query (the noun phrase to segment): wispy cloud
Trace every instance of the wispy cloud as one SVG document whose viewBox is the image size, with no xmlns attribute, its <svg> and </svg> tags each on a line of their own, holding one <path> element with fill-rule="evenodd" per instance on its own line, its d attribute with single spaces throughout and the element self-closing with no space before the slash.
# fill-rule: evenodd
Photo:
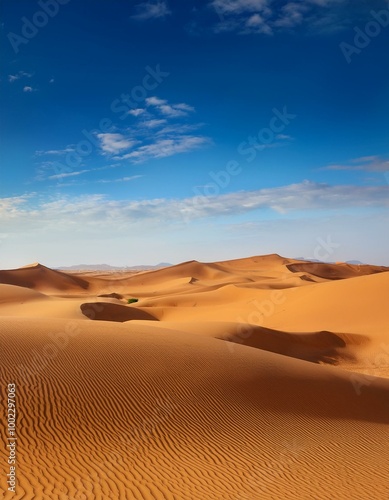
<svg viewBox="0 0 389 500">
<path fill-rule="evenodd" d="M 134 151 L 122 156 L 121 159 L 129 159 L 135 162 L 143 162 L 149 159 L 156 158 L 160 158 L 172 156 L 180 153 L 184 153 L 198 148 L 210 142 L 209 138 L 201 136 L 180 135 L 179 137 L 168 139 L 159 139 L 154 143 L 145 145 L 140 147 Z"/>
<path fill-rule="evenodd" d="M 112 200 L 102 195 L 88 195 L 76 198 L 65 196 L 44 202 L 30 195 L 13 198 L 0 199 L 0 217 L 8 231 L 7 223 L 20 224 L 24 221 L 33 224 L 51 223 L 57 227 L 66 226 L 75 221 L 84 228 L 93 225 L 111 224 L 113 220 L 120 225 L 131 224 L 149 220 L 161 220 L 182 221 L 183 217 L 190 220 L 221 216 L 238 215 L 264 209 L 271 209 L 278 213 L 283 214 L 293 211 L 332 210 L 381 207 L 385 209 L 389 208 L 389 186 L 330 185 L 305 181 L 301 183 L 273 188 L 229 193 L 216 196 L 198 196 L 182 199 Z M 133 180 L 135 176 L 121 179 L 113 182 L 126 182 L 122 179 Z"/>
<path fill-rule="evenodd" d="M 135 176 L 124 177 L 116 179 L 101 179 L 96 182 L 106 184 L 109 183 L 115 183 L 128 182 L 144 177 L 141 175 L 133 175 Z"/>
<path fill-rule="evenodd" d="M 331 30 L 335 25 L 343 26 L 344 11 L 339 8 L 348 0 L 303 0 L 275 2 L 268 0 L 212 0 L 209 4 L 218 16 L 218 21 L 214 26 L 214 31 L 218 33 L 228 31 L 235 31 L 241 34 L 259 34 L 272 35 L 278 31 L 294 29 L 305 23 L 312 32 L 312 26 L 319 31 L 323 31 L 327 24 L 331 24 Z M 338 3 L 339 9 L 335 9 Z"/>
<path fill-rule="evenodd" d="M 196 111 L 194 107 L 189 105 L 185 103 L 181 103 L 173 105 L 174 108 L 177 109 L 190 112 Z"/>
<path fill-rule="evenodd" d="M 149 106 L 155 107 L 160 113 L 166 116 L 173 117 L 180 117 L 187 116 L 191 112 L 195 112 L 195 108 L 185 103 L 169 104 L 167 100 L 161 99 L 155 96 L 153 96 L 146 99 L 146 104 Z"/>
<path fill-rule="evenodd" d="M 142 125 L 148 128 L 154 128 L 159 127 L 167 123 L 167 120 L 163 119 L 150 119 L 152 120 L 147 120 L 143 122 L 142 121 Z"/>
<path fill-rule="evenodd" d="M 68 178 L 77 177 L 82 175 L 89 174 L 100 171 L 108 170 L 120 166 L 117 164 L 99 167 L 85 169 L 79 170 L 73 170 L 69 171 L 60 163 L 56 161 L 46 161 L 39 166 L 37 170 L 37 175 L 35 178 L 36 181 L 40 181 L 61 180 Z M 63 187 L 66 185 L 62 184 L 60 185 Z"/>
<path fill-rule="evenodd" d="M 145 109 L 141 108 L 135 108 L 137 109 L 132 109 L 128 111 L 128 114 L 136 117 L 141 115 L 141 114 L 145 113 Z"/>
<path fill-rule="evenodd" d="M 378 156 L 367 156 L 349 160 L 344 164 L 332 164 L 322 168 L 319 170 L 347 170 L 354 171 L 377 172 L 385 172 L 389 171 L 389 160 Z"/>
<path fill-rule="evenodd" d="M 70 146 L 67 146 L 67 147 L 63 149 L 53 150 L 38 150 L 35 152 L 35 156 L 40 156 L 53 155 L 58 156 L 67 154 L 75 151 L 74 147 Z"/>
<path fill-rule="evenodd" d="M 163 99 L 161 99 L 155 96 L 153 96 L 146 99 L 146 105 L 159 106 L 167 103 L 167 101 Z"/>
<path fill-rule="evenodd" d="M 8 213 L 11 218 L 12 214 L 16 214 L 19 206 L 24 205 L 31 199 L 34 197 L 34 193 L 29 193 L 31 194 L 27 194 L 15 197 L 0 198 L 0 213 Z"/>
<path fill-rule="evenodd" d="M 145 2 L 140 4 L 135 7 L 135 13 L 132 17 L 133 19 L 141 21 L 147 21 L 145 20 L 164 18 L 172 13 L 171 12 L 166 2 L 162 1 L 153 2 Z"/>
<path fill-rule="evenodd" d="M 218 17 L 218 21 L 213 30 L 217 33 L 229 31 L 236 31 L 242 34 L 255 33 L 259 33 L 272 34 L 272 29 L 267 19 L 272 15 L 272 11 L 270 7 L 270 0 L 214 0 L 209 4 L 214 10 Z"/>
<path fill-rule="evenodd" d="M 101 148 L 104 153 L 113 154 L 118 154 L 133 147 L 137 143 L 132 139 L 128 138 L 123 135 L 119 133 L 101 133 L 96 135 L 101 143 Z"/>
<path fill-rule="evenodd" d="M 242 34 L 246 32 L 253 33 L 253 32 L 266 34 L 270 35 L 274 32 L 267 22 L 260 14 L 254 14 L 246 20 L 244 28 L 242 30 Z"/>
<path fill-rule="evenodd" d="M 184 135 L 195 131 L 203 127 L 205 125 L 202 123 L 191 123 L 193 124 L 173 123 L 175 124 L 170 124 L 157 131 L 155 135 L 158 136 L 163 136 L 167 138 L 170 137 L 175 137 L 178 135 Z"/>
<path fill-rule="evenodd" d="M 129 112 L 133 118 L 131 127 L 125 129 L 113 128 L 114 132 L 104 133 L 95 133 L 97 148 L 96 152 L 106 157 L 111 157 L 114 162 L 124 161 L 134 163 L 141 163 L 149 160 L 167 157 L 191 151 L 211 143 L 210 139 L 203 135 L 198 135 L 194 132 L 201 127 L 202 123 L 189 123 L 191 114 L 195 111 L 194 107 L 183 102 L 173 104 L 156 96 L 151 96 L 145 101 L 146 108 L 137 108 Z M 36 150 L 35 156 L 43 160 L 37 170 L 36 180 L 57 180 L 77 176 L 93 170 L 79 170 L 75 172 L 73 166 L 67 166 L 66 155 L 77 154 L 77 148 L 73 145 L 68 145 L 62 149 Z M 62 163 L 53 161 L 54 157 L 59 157 Z M 84 167 L 84 163 L 79 163 L 78 168 Z"/>
<path fill-rule="evenodd" d="M 128 160 L 134 163 L 140 163 L 152 159 L 157 159 L 191 151 L 210 143 L 210 139 L 202 135 L 196 135 L 192 133 L 202 125 L 195 123 L 187 123 L 191 114 L 196 111 L 194 107 L 186 103 L 170 103 L 165 99 L 155 96 L 151 96 L 146 99 L 146 109 L 140 108 L 131 113 L 134 117 L 135 123 L 129 132 L 111 134 L 101 134 L 97 136 L 102 142 L 102 151 L 106 154 L 112 154 L 114 160 Z M 130 132 L 131 137 L 127 137 Z"/>
<path fill-rule="evenodd" d="M 73 177 L 78 176 L 83 174 L 88 173 L 93 170 L 84 169 L 84 170 L 70 172 L 57 174 L 52 175 L 47 177 L 48 180 L 58 180 L 70 177 Z"/>
<path fill-rule="evenodd" d="M 20 71 L 15 74 L 11 75 L 8 75 L 8 80 L 11 84 L 12 83 L 22 78 L 31 78 L 33 75 L 30 73 L 24 71 Z"/>
<path fill-rule="evenodd" d="M 341 3 L 343 2 L 344 4 L 344 0 L 306 0 L 306 3 L 309 4 L 314 4 L 320 6 L 331 6 L 332 4 Z"/>
<path fill-rule="evenodd" d="M 303 22 L 305 13 L 310 9 L 306 4 L 302 3 L 290 2 L 282 7 L 278 18 L 274 22 L 274 27 L 287 28 L 293 28 L 299 25 Z"/>
<path fill-rule="evenodd" d="M 23 88 L 23 92 L 25 92 L 29 93 L 34 91 L 37 89 L 35 89 L 30 86 L 24 86 Z"/>
<path fill-rule="evenodd" d="M 240 14 L 250 12 L 269 12 L 269 8 L 270 0 L 213 0 L 211 3 L 212 7 L 220 14 Z"/>
<path fill-rule="evenodd" d="M 188 113 L 188 111 L 194 111 L 193 107 L 190 109 L 188 105 L 185 109 L 185 107 L 183 107 L 187 105 L 181 104 L 176 105 L 174 106 L 169 105 L 165 104 L 167 105 L 161 105 L 159 108 L 160 112 L 167 116 L 176 117 L 186 116 Z"/>
</svg>

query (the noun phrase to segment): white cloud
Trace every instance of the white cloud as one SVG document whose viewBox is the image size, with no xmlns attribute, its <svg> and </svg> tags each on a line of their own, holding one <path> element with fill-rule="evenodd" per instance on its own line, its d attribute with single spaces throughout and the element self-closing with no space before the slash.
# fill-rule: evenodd
<svg viewBox="0 0 389 500">
<path fill-rule="evenodd" d="M 46 161 L 39 166 L 37 170 L 37 175 L 35 178 L 36 181 L 61 180 L 71 177 L 75 177 L 93 172 L 106 170 L 118 167 L 118 165 L 110 165 L 101 167 L 85 169 L 81 170 L 73 170 L 69 167 L 62 165 L 58 162 L 54 161 Z M 62 183 L 61 186 L 63 187 L 66 185 Z M 52 172 L 60 172 L 58 173 L 52 174 Z"/>
<path fill-rule="evenodd" d="M 30 73 L 22 71 L 19 71 L 19 72 L 13 75 L 8 75 L 8 79 L 10 83 L 12 83 L 17 80 L 24 77 L 27 78 L 31 78 L 33 75 Z"/>
<path fill-rule="evenodd" d="M 43 201 L 30 195 L 11 198 L 0 199 L 0 217 L 4 224 L 4 230 L 9 231 L 13 226 L 26 220 L 33 226 L 52 222 L 54 227 L 60 228 L 76 221 L 84 230 L 87 226 L 110 224 L 114 219 L 120 225 L 137 223 L 143 220 L 169 220 L 173 221 L 192 220 L 220 216 L 224 217 L 248 213 L 261 209 L 271 209 L 281 214 L 296 211 L 330 210 L 334 212 L 340 209 L 381 207 L 387 211 L 389 207 L 389 186 L 328 185 L 306 181 L 298 184 L 252 191 L 242 191 L 212 196 L 197 196 L 183 199 L 111 200 L 102 195 L 88 195 L 74 198 L 66 196 L 47 201 Z M 121 179 L 116 181 L 133 180 L 135 176 Z"/>
<path fill-rule="evenodd" d="M 129 109 L 128 114 L 129 114 L 133 116 L 137 117 L 144 113 L 145 111 L 145 109 L 141 108 L 138 108 L 130 110 Z"/>
<path fill-rule="evenodd" d="M 262 17 L 258 14 L 254 14 L 247 20 L 246 24 L 247 26 L 252 27 L 261 26 L 263 23 L 264 22 Z"/>
<path fill-rule="evenodd" d="M 273 14 L 270 5 L 270 0 L 213 0 L 210 4 L 220 19 L 213 30 L 217 33 L 228 31 L 236 31 L 242 34 L 255 33 L 259 33 L 272 34 L 272 30 L 266 19 Z"/>
<path fill-rule="evenodd" d="M 143 125 L 148 128 L 154 128 L 159 127 L 167 123 L 167 120 L 163 119 L 150 119 L 152 120 L 147 120 L 141 123 Z"/>
<path fill-rule="evenodd" d="M 32 92 L 36 89 L 34 89 L 30 86 L 24 86 L 23 91 L 24 92 Z"/>
<path fill-rule="evenodd" d="M 301 183 L 274 188 L 269 188 L 253 191 L 243 191 L 216 196 L 204 196 L 200 195 L 190 200 L 185 200 L 187 207 L 182 207 L 188 218 L 194 218 L 207 216 L 241 214 L 260 209 L 272 209 L 278 213 L 284 214 L 290 211 L 303 210 L 338 210 L 343 208 L 380 206 L 381 207 L 389 207 L 389 186 L 382 186 L 378 187 L 331 185 L 305 181 Z M 215 188 L 211 184 L 207 187 L 212 192 Z M 206 186 L 200 192 L 207 192 Z"/>
<path fill-rule="evenodd" d="M 101 148 L 105 153 L 112 154 L 117 154 L 132 147 L 136 144 L 136 141 L 130 139 L 119 133 L 101 133 L 96 135 L 101 143 Z"/>
<path fill-rule="evenodd" d="M 178 109 L 190 112 L 196 111 L 194 107 L 189 105 L 185 103 L 178 103 L 180 104 L 175 104 L 174 107 L 176 109 Z"/>
<path fill-rule="evenodd" d="M 194 150 L 210 142 L 207 137 L 194 135 L 194 131 L 201 127 L 202 123 L 188 123 L 188 118 L 183 124 L 181 118 L 185 118 L 194 111 L 194 107 L 186 103 L 182 102 L 175 104 L 170 104 L 166 99 L 162 99 L 156 96 L 152 96 L 146 99 L 146 108 L 138 108 L 128 111 L 134 118 L 134 125 L 129 129 L 123 129 L 115 128 L 115 132 L 109 133 L 96 133 L 99 143 L 98 153 L 105 155 L 113 155 L 113 161 L 129 160 L 133 163 L 139 163 L 150 159 L 161 158 Z M 50 161 L 50 156 L 59 156 L 75 152 L 75 145 L 69 145 L 62 149 L 42 150 L 36 151 L 35 156 L 47 156 Z M 35 180 L 47 180 L 47 170 L 52 170 L 57 166 L 45 160 L 38 169 L 38 174 Z M 61 170 L 56 177 L 51 176 L 50 179 L 59 179 L 72 176 Z"/>
<path fill-rule="evenodd" d="M 205 125 L 203 123 L 185 124 L 180 123 L 176 123 L 171 125 L 168 125 L 160 130 L 156 131 L 156 135 L 160 136 L 173 137 L 180 135 L 184 135 L 199 129 Z"/>
<path fill-rule="evenodd" d="M 39 194 L 0 199 L 1 234 L 6 236 L 2 242 L 1 256 L 3 267 L 17 267 L 35 260 L 50 266 L 77 264 L 93 255 L 93 262 L 127 265 L 161 261 L 176 262 L 193 259 L 208 261 L 220 260 L 275 252 L 292 257 L 313 255 L 318 243 L 318 237 L 327 241 L 327 235 L 340 246 L 329 260 L 342 260 L 357 259 L 368 263 L 389 264 L 387 252 L 389 215 L 388 205 L 389 187 L 335 186 L 305 182 L 300 184 L 246 192 L 230 193 L 208 197 L 196 196 L 184 199 L 115 200 L 103 195 L 89 195 L 80 197 L 62 196 L 43 199 Z M 290 215 L 267 216 L 267 207 Z M 304 208 L 304 213 L 292 211 Z M 104 243 L 108 240 L 112 243 L 109 247 Z M 73 252 L 76 245 L 77 255 Z"/>
<path fill-rule="evenodd" d="M 231 31 L 235 31 L 241 34 L 261 34 L 272 35 L 276 31 L 289 30 L 305 23 L 309 29 L 314 29 L 318 32 L 327 29 L 330 23 L 332 30 L 342 28 L 344 24 L 344 11 L 335 8 L 337 4 L 342 5 L 347 0 L 303 0 L 276 2 L 269 0 L 212 0 L 209 4 L 220 18 L 214 27 L 216 33 Z"/>
<path fill-rule="evenodd" d="M 32 194 L 27 194 L 15 197 L 0 198 L 0 213 L 8 213 L 8 215 L 12 217 L 13 213 L 17 214 L 19 206 L 24 205 L 28 202 L 29 199 L 33 198 L 34 193 L 30 193 Z"/>
<path fill-rule="evenodd" d="M 306 5 L 300 3 L 290 2 L 282 7 L 280 17 L 274 21 L 274 26 L 278 27 L 287 28 L 291 28 L 296 26 L 302 23 L 304 19 L 304 14 L 307 10 Z"/>
<path fill-rule="evenodd" d="M 125 136 L 120 134 L 104 134 L 106 143 L 104 151 L 115 154 L 114 160 L 129 160 L 136 164 L 150 159 L 166 157 L 194 150 L 210 142 L 208 138 L 190 133 L 199 128 L 201 124 L 180 123 L 180 118 L 186 117 L 191 113 L 195 111 L 194 107 L 186 103 L 170 104 L 166 99 L 162 99 L 156 96 L 146 98 L 147 109 L 132 113 L 139 120 L 136 127 L 132 128 L 131 132 L 134 138 L 127 141 L 132 142 L 131 146 L 136 146 L 132 151 L 126 152 L 124 146 L 127 144 L 121 142 Z M 124 147 L 113 151 L 112 139 L 121 139 L 120 144 Z"/>
<path fill-rule="evenodd" d="M 189 112 L 195 112 L 195 108 L 185 103 L 169 104 L 167 100 L 161 99 L 155 96 L 146 99 L 146 103 L 148 106 L 152 106 L 156 108 L 160 113 L 164 115 L 172 118 L 181 117 L 187 116 Z"/>
<path fill-rule="evenodd" d="M 171 12 L 168 7 L 166 1 L 159 1 L 153 2 L 145 2 L 140 4 L 136 6 L 136 13 L 131 17 L 136 20 L 143 21 L 153 19 L 163 18 L 171 14 Z"/>
<path fill-rule="evenodd" d="M 306 0 L 306 2 L 320 6 L 329 6 L 330 4 L 339 3 L 345 2 L 345 0 Z"/>
<path fill-rule="evenodd" d="M 194 150 L 210 142 L 208 138 L 200 136 L 195 136 L 183 135 L 175 138 L 163 139 L 159 139 L 155 142 L 151 144 L 141 146 L 136 150 L 121 157 L 121 159 L 129 159 L 135 162 L 143 162 L 150 159 L 167 157 Z"/>
<path fill-rule="evenodd" d="M 51 78 L 49 81 L 50 85 L 51 84 L 55 82 L 54 78 Z"/>
<path fill-rule="evenodd" d="M 52 175 L 47 177 L 48 180 L 60 180 L 65 178 L 77 176 L 81 175 L 85 173 L 88 173 L 92 170 L 84 169 L 86 170 L 76 171 L 70 172 Z"/>
<path fill-rule="evenodd" d="M 69 146 L 65 147 L 67 148 L 56 150 L 39 150 L 35 152 L 35 156 L 56 155 L 64 155 L 71 152 L 74 152 L 75 150 L 73 147 Z"/>
<path fill-rule="evenodd" d="M 146 103 L 147 105 L 158 106 L 166 104 L 168 102 L 165 100 L 157 98 L 159 97 L 153 96 L 152 97 L 146 98 Z"/>
<path fill-rule="evenodd" d="M 351 163 L 364 163 L 374 161 L 378 159 L 379 157 L 376 155 L 370 155 L 372 156 L 368 156 L 360 157 L 350 160 Z"/>
<path fill-rule="evenodd" d="M 115 180 L 115 182 L 124 182 L 131 181 L 140 178 L 144 177 L 141 175 L 133 175 L 135 176 L 125 177 L 124 177 L 120 179 Z"/>
<path fill-rule="evenodd" d="M 378 156 L 367 156 L 350 160 L 344 164 L 332 164 L 325 167 L 321 168 L 321 170 L 349 170 L 354 171 L 379 172 L 389 172 L 389 160 Z"/>
<path fill-rule="evenodd" d="M 178 117 L 185 116 L 188 114 L 184 111 L 179 109 L 175 109 L 173 106 L 169 105 L 162 105 L 158 107 L 160 108 L 159 109 L 162 114 L 172 117 Z"/>
<path fill-rule="evenodd" d="M 133 175 L 135 176 L 124 177 L 116 179 L 111 180 L 109 179 L 103 179 L 96 181 L 99 183 L 105 183 L 103 184 L 109 183 L 113 183 L 128 182 L 144 177 L 141 175 Z"/>
<path fill-rule="evenodd" d="M 237 14 L 249 12 L 259 12 L 263 11 L 268 12 L 269 6 L 269 0 L 213 0 L 211 4 L 217 13 L 227 14 Z"/>
<path fill-rule="evenodd" d="M 246 30 L 250 32 L 262 33 L 264 34 L 271 35 L 273 32 L 272 28 L 269 25 L 259 14 L 253 14 L 252 16 L 247 19 L 245 26 Z M 243 28 L 242 33 L 246 32 Z"/>
</svg>

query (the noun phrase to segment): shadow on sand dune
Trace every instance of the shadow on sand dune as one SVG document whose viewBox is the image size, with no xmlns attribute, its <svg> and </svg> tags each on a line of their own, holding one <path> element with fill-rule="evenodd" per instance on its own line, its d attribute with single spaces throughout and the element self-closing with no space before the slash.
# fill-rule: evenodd
<svg viewBox="0 0 389 500">
<path fill-rule="evenodd" d="M 148 313 L 134 307 L 124 305 L 101 302 L 96 302 L 92 303 L 85 303 L 80 306 L 82 313 L 90 319 L 93 320 L 104 321 L 123 322 L 133 320 L 143 320 L 158 321 L 155 317 Z"/>
</svg>

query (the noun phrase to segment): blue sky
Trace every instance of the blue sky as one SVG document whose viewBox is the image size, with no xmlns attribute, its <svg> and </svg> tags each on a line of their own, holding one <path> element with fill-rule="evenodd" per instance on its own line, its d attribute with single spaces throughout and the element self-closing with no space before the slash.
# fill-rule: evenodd
<svg viewBox="0 0 389 500">
<path fill-rule="evenodd" d="M 388 265 L 389 181 L 388 141 L 389 81 L 387 49 L 389 36 L 389 3 L 385 1 L 309 0 L 281 1 L 272 0 L 134 1 L 56 0 L 6 1 L 0 6 L 2 34 L 0 86 L 1 98 L 0 268 L 17 267 L 36 260 L 50 266 L 107 263 L 113 265 L 153 264 L 163 261 L 175 263 L 191 259 L 210 261 L 276 252 L 291 257 L 317 258 L 332 261 L 356 259 L 366 262 Z"/>
</svg>

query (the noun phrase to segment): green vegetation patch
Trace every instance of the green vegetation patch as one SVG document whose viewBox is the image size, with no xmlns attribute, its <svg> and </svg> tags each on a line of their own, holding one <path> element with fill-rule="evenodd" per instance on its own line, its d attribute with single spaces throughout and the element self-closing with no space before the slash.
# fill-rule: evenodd
<svg viewBox="0 0 389 500">
<path fill-rule="evenodd" d="M 127 304 L 130 304 L 138 302 L 139 299 L 135 298 L 129 298 L 127 302 L 129 303 Z"/>
</svg>

